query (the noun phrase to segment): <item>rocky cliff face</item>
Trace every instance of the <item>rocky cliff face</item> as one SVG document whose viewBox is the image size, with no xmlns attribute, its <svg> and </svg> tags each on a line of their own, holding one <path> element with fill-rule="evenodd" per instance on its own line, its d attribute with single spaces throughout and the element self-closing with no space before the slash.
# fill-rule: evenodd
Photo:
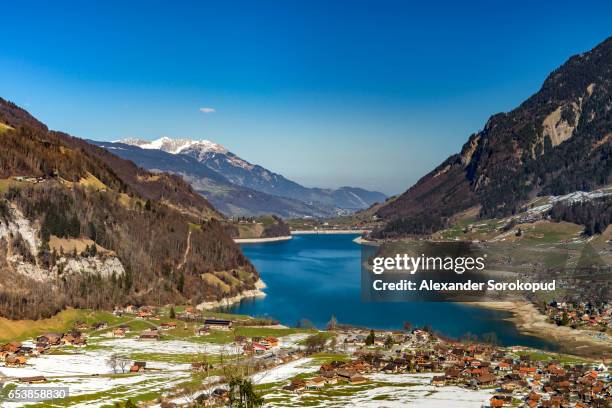
<svg viewBox="0 0 612 408">
<path fill-rule="evenodd" d="M 436 169 L 424 177 L 392 203 L 379 209 L 378 215 L 389 221 L 388 227 L 379 233 L 386 236 L 419 233 L 429 233 L 440 228 L 455 214 L 477 204 L 483 217 L 506 215 L 516 211 L 529 198 L 541 193 L 562 194 L 578 190 L 589 190 L 609 183 L 612 164 L 612 37 L 589 52 L 574 56 L 548 76 L 540 90 L 511 112 L 493 115 L 481 131 L 471 136 L 458 154 L 452 156 Z"/>
<path fill-rule="evenodd" d="M 100 251 L 95 254 L 56 254 L 56 260 L 51 264 L 44 264 L 39 257 L 39 250 L 42 246 L 40 224 L 29 221 L 16 207 L 10 206 L 0 221 L 0 241 L 4 241 L 7 250 L 0 252 L 0 256 L 5 266 L 0 273 L 8 278 L 13 273 L 18 273 L 24 277 L 40 282 L 51 282 L 63 276 L 69 276 L 73 274 L 81 274 L 94 275 L 103 278 L 109 278 L 113 276 L 120 279 L 125 274 L 125 270 L 121 262 L 115 255 L 108 251 Z"/>
</svg>

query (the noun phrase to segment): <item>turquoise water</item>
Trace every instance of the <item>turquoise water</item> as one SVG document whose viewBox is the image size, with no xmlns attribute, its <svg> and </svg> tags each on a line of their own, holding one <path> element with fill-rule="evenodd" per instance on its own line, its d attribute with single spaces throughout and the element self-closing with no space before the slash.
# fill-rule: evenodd
<svg viewBox="0 0 612 408">
<path fill-rule="evenodd" d="M 552 345 L 542 340 L 520 334 L 512 323 L 503 320 L 509 314 L 458 303 L 436 302 L 392 302 L 376 303 L 362 302 L 360 298 L 360 269 L 361 247 L 352 241 L 357 235 L 297 235 L 292 240 L 269 243 L 242 245 L 243 251 L 256 267 L 267 286 L 265 298 L 246 300 L 230 308 L 232 312 L 275 318 L 285 325 L 295 326 L 300 319 L 307 319 L 320 328 L 324 328 L 333 314 L 340 323 L 379 329 L 401 329 L 405 320 L 418 327 L 428 325 L 441 334 L 458 339 L 468 332 L 480 336 L 484 333 L 494 332 L 502 345 L 522 345 L 554 350 Z"/>
</svg>

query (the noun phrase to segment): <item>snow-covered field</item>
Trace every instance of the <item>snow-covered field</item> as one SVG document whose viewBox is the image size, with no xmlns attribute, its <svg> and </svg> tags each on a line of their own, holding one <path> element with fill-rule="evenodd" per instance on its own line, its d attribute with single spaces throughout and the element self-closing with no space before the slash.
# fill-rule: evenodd
<svg viewBox="0 0 612 408">
<path fill-rule="evenodd" d="M 252 377 L 254 384 L 265 384 L 288 380 L 298 374 L 316 372 L 320 367 L 311 364 L 312 360 L 311 358 L 302 358 L 274 368 L 257 373 Z"/>
<path fill-rule="evenodd" d="M 26 367 L 20 368 L 0 367 L 0 373 L 11 379 L 29 376 L 45 376 L 50 381 L 42 386 L 67 386 L 71 396 L 81 396 L 78 404 L 70 405 L 81 408 L 99 407 L 147 393 L 169 391 L 192 377 L 190 364 L 147 359 L 147 371 L 133 375 L 115 375 L 107 362 L 112 353 L 128 356 L 138 354 L 182 355 L 191 354 L 240 354 L 240 348 L 234 345 L 204 343 L 183 339 L 149 342 L 130 338 L 112 339 L 91 337 L 89 346 L 85 348 L 62 347 L 54 354 L 47 354 L 28 360 Z M 306 391 L 300 394 L 290 394 L 279 389 L 298 374 L 314 374 L 320 366 L 313 358 L 302 358 L 253 375 L 253 382 L 259 385 L 274 384 L 275 390 L 266 395 L 266 407 L 283 407 L 304 405 L 326 407 L 417 407 L 421 408 L 442 407 L 479 407 L 492 395 L 491 391 L 475 391 L 452 387 L 434 387 L 430 385 L 432 374 L 389 374 L 379 373 L 366 375 L 370 382 L 360 385 L 339 384 L 316 391 Z M 280 338 L 280 347 L 295 347 L 309 335 L 295 334 Z M 174 402 L 187 403 L 202 391 L 186 397 L 178 397 Z M 2 407 L 17 408 L 27 404 L 3 402 Z M 208 378 L 211 385 L 218 381 L 218 377 Z"/>
<path fill-rule="evenodd" d="M 492 390 L 470 390 L 453 386 L 449 387 L 435 387 L 428 384 L 434 374 L 374 374 L 367 376 L 372 382 L 357 386 L 345 385 L 335 385 L 328 389 L 313 391 L 306 391 L 300 394 L 295 394 L 279 391 L 267 394 L 265 407 L 307 406 L 312 407 L 398 408 L 403 407 L 434 408 L 481 408 L 494 394 Z"/>
<path fill-rule="evenodd" d="M 155 353 L 199 354 L 197 353 L 214 354 L 242 354 L 241 346 L 225 344 L 201 343 L 180 340 L 152 341 L 141 341 L 136 338 L 119 338 L 121 339 L 106 340 L 99 342 L 98 345 L 112 347 L 114 352 L 121 353 L 136 353 L 140 352 Z"/>
</svg>

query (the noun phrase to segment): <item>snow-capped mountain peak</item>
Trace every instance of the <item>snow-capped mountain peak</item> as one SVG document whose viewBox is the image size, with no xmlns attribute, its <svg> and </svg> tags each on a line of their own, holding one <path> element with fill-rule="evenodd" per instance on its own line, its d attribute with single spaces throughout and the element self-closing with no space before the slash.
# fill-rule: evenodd
<svg viewBox="0 0 612 408">
<path fill-rule="evenodd" d="M 222 146 L 209 140 L 204 139 L 200 140 L 195 140 L 183 138 L 172 139 L 168 137 L 162 137 L 153 141 L 149 141 L 132 138 L 125 139 L 118 141 L 121 143 L 137 146 L 144 149 L 150 149 L 161 150 L 173 154 L 178 154 L 187 149 L 192 149 L 203 153 L 207 153 L 211 152 L 216 153 L 221 153 L 225 154 L 229 151 Z"/>
</svg>

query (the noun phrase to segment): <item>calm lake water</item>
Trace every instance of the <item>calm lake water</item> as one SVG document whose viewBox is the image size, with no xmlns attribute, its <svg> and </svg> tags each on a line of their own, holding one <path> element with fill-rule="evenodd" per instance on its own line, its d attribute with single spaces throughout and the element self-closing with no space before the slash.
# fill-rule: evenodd
<svg viewBox="0 0 612 408">
<path fill-rule="evenodd" d="M 267 286 L 265 298 L 246 300 L 228 309 L 233 312 L 274 318 L 286 325 L 295 326 L 300 319 L 307 319 L 320 328 L 324 328 L 333 314 L 340 323 L 379 329 L 401 329 L 405 320 L 418 327 L 428 325 L 436 331 L 449 337 L 458 338 L 468 332 L 480 336 L 484 333 L 494 332 L 502 345 L 522 345 L 548 349 L 556 348 L 540 339 L 520 334 L 512 323 L 502 320 L 509 315 L 504 312 L 494 311 L 459 303 L 435 302 L 390 302 L 378 303 L 362 302 L 360 296 L 360 270 L 361 246 L 353 242 L 356 235 L 338 235 L 296 235 L 292 240 L 269 243 L 242 245 L 243 251 L 256 267 Z"/>
</svg>

